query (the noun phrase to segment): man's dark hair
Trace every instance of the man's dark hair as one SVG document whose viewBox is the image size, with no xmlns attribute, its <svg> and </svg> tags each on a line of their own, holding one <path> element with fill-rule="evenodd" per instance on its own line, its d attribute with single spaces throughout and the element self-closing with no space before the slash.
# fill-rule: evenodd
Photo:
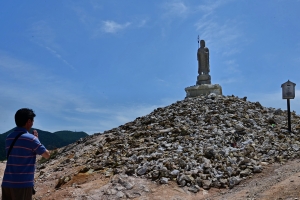
<svg viewBox="0 0 300 200">
<path fill-rule="evenodd" d="M 25 125 L 28 120 L 29 119 L 34 120 L 32 119 L 36 116 L 33 110 L 28 108 L 24 108 L 20 109 L 16 112 L 15 117 L 15 122 L 18 127 L 22 127 L 25 126 Z"/>
</svg>

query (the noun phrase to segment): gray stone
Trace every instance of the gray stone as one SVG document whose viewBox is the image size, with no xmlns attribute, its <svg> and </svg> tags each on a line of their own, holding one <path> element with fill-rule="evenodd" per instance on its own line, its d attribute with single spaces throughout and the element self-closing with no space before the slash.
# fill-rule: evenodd
<svg viewBox="0 0 300 200">
<path fill-rule="evenodd" d="M 84 140 L 89 143 L 93 141 L 92 145 L 84 146 L 85 143 L 73 145 L 77 156 L 76 165 L 83 168 L 82 172 L 93 169 L 92 174 L 99 169 L 111 176 L 111 185 L 108 189 L 113 189 L 111 199 L 117 199 L 116 192 L 120 190 L 126 194 L 126 198 L 132 198 L 136 195 L 133 191 L 145 192 L 141 186 L 133 181 L 135 177 L 141 174 L 141 178 L 148 178 L 161 184 L 165 184 L 167 179 L 169 185 L 171 181 L 177 182 L 179 187 L 187 186 L 191 193 L 197 191 L 197 186 L 206 189 L 213 187 L 220 188 L 227 187 L 231 188 L 238 184 L 244 179 L 252 178 L 252 173 L 261 173 L 264 166 L 275 162 L 282 163 L 299 156 L 300 144 L 300 117 L 292 112 L 293 133 L 286 131 L 286 111 L 274 115 L 276 109 L 262 107 L 259 103 L 250 102 L 238 97 L 212 94 L 205 96 L 198 96 L 194 98 L 186 98 L 163 108 L 158 108 L 149 114 L 138 118 L 130 122 L 108 131 L 101 135 L 96 135 Z M 61 179 L 60 184 L 64 184 L 65 178 L 68 174 L 69 165 L 74 165 L 71 160 L 62 167 L 59 162 L 55 167 L 64 170 L 65 176 Z M 48 173 L 41 172 L 40 178 L 48 178 Z M 69 154 L 58 154 L 64 161 Z M 270 124 L 274 118 L 276 125 Z"/>
<path fill-rule="evenodd" d="M 200 188 L 202 185 L 202 179 L 199 177 L 197 177 L 195 181 L 196 181 L 196 183 Z"/>
<path fill-rule="evenodd" d="M 173 172 L 172 170 L 170 174 L 173 176 L 177 176 L 178 175 L 180 171 L 178 170 L 173 170 Z"/>
<path fill-rule="evenodd" d="M 279 108 L 280 109 L 278 109 L 273 113 L 276 115 L 281 115 L 283 111 Z"/>
<path fill-rule="evenodd" d="M 203 180 L 202 183 L 203 189 L 207 190 L 210 189 L 212 182 L 211 180 Z"/>
<path fill-rule="evenodd" d="M 167 184 L 168 182 L 168 178 L 163 177 L 160 179 L 160 183 L 163 184 Z"/>
<path fill-rule="evenodd" d="M 253 166 L 253 172 L 256 173 L 261 173 L 262 171 L 262 167 L 260 166 Z"/>
<path fill-rule="evenodd" d="M 127 181 L 128 180 L 124 180 L 121 178 L 119 178 L 119 183 L 128 190 L 132 189 L 134 185 Z"/>
<path fill-rule="evenodd" d="M 160 173 L 159 171 L 155 170 L 153 170 L 152 173 L 152 177 L 153 179 L 157 179 L 159 177 Z"/>
<path fill-rule="evenodd" d="M 293 144 L 292 147 L 294 151 L 298 151 L 299 149 L 299 148 L 298 144 Z"/>
<path fill-rule="evenodd" d="M 203 163 L 203 167 L 206 168 L 211 168 L 211 161 L 208 159 L 203 157 L 202 161 Z M 213 157 L 212 155 L 211 157 Z M 207 152 L 207 154 L 208 154 L 208 153 Z M 212 154 L 213 154 L 213 153 L 212 152 Z"/>
<path fill-rule="evenodd" d="M 245 129 L 245 127 L 241 124 L 236 124 L 235 127 L 236 131 L 241 132 L 239 131 L 244 131 Z"/>
<path fill-rule="evenodd" d="M 188 191 L 190 191 L 195 193 L 199 192 L 200 188 L 198 185 L 194 185 L 190 187 L 189 186 Z"/>
<path fill-rule="evenodd" d="M 164 133 L 169 132 L 173 130 L 173 128 L 166 128 L 168 129 L 159 130 L 160 133 Z"/>
<path fill-rule="evenodd" d="M 112 195 L 114 195 L 118 193 L 118 191 L 114 189 L 109 189 L 105 191 L 105 194 Z"/>
<path fill-rule="evenodd" d="M 223 189 L 224 188 L 227 186 L 227 179 L 220 179 L 220 185 Z"/>
<path fill-rule="evenodd" d="M 125 187 L 121 186 L 118 186 L 114 188 L 117 189 L 115 190 L 121 191 L 125 190 Z"/>
<path fill-rule="evenodd" d="M 222 87 L 218 84 L 201 84 L 203 85 L 198 85 L 192 86 L 185 88 L 186 93 L 186 97 L 194 97 L 204 95 L 208 95 L 212 93 L 219 95 L 222 95 Z"/>
<path fill-rule="evenodd" d="M 214 93 L 210 93 L 208 96 L 208 98 L 213 99 L 215 99 L 217 95 Z"/>
<path fill-rule="evenodd" d="M 116 195 L 118 197 L 116 198 L 121 198 L 125 197 L 125 195 L 122 191 L 118 191 Z"/>
<path fill-rule="evenodd" d="M 249 176 L 251 174 L 251 170 L 248 168 L 246 168 L 246 169 L 240 172 L 240 176 L 242 177 Z"/>
<path fill-rule="evenodd" d="M 66 183 L 72 179 L 70 178 L 72 177 L 68 176 L 64 178 L 64 182 Z"/>
<path fill-rule="evenodd" d="M 189 176 L 184 174 L 180 175 L 177 179 L 178 181 L 185 180 L 188 182 L 191 182 L 191 180 Z"/>
<path fill-rule="evenodd" d="M 144 175 L 147 171 L 148 170 L 146 166 L 143 166 L 137 169 L 137 174 L 140 175 Z"/>
<path fill-rule="evenodd" d="M 132 199 L 134 199 L 140 197 L 142 195 L 141 192 L 137 191 L 134 191 L 130 190 L 131 191 L 126 191 L 124 192 L 127 198 Z"/>
</svg>

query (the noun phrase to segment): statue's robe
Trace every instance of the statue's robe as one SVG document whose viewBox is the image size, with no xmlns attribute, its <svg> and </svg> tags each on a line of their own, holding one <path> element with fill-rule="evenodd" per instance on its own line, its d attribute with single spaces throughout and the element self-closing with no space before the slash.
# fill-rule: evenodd
<svg viewBox="0 0 300 200">
<path fill-rule="evenodd" d="M 209 49 L 206 47 L 200 47 L 198 50 L 197 54 L 198 64 L 198 73 L 199 75 L 204 74 L 208 74 L 210 72 L 209 65 Z"/>
</svg>

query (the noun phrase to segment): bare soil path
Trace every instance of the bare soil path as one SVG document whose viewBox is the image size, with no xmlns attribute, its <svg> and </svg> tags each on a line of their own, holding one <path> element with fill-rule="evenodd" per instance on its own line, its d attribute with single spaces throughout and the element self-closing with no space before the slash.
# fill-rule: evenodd
<svg viewBox="0 0 300 200">
<path fill-rule="evenodd" d="M 244 180 L 237 186 L 232 189 L 217 189 L 213 188 L 209 190 L 204 190 L 202 189 L 196 194 L 189 191 L 187 187 L 181 188 L 174 182 L 169 182 L 169 184 L 163 185 L 144 179 L 131 177 L 134 181 L 136 185 L 142 185 L 147 188 L 147 192 L 142 195 L 131 199 L 148 200 L 203 200 L 225 200 L 229 199 L 242 200 L 246 199 L 251 200 L 257 199 L 258 200 L 295 200 L 300 199 L 300 160 L 298 159 L 282 164 L 275 163 L 264 166 L 263 173 L 255 174 L 251 178 Z M 114 199 L 112 198 L 108 198 L 103 192 L 111 181 L 111 179 L 106 177 L 101 173 L 95 173 L 75 176 L 69 182 L 58 189 L 54 188 L 59 176 L 63 175 L 58 172 L 46 181 L 36 183 L 37 194 L 35 195 L 35 199 L 83 199 L 87 200 L 91 199 Z M 0 177 L 2 177 L 5 166 L 5 163 L 0 163 Z"/>
</svg>

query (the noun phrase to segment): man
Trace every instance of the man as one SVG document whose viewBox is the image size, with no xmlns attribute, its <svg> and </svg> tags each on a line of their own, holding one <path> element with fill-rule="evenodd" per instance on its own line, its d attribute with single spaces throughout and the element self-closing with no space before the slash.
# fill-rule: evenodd
<svg viewBox="0 0 300 200">
<path fill-rule="evenodd" d="M 49 151 L 39 142 L 37 130 L 32 134 L 28 133 L 33 125 L 35 114 L 31 109 L 26 108 L 22 108 L 16 112 L 15 117 L 15 122 L 17 126 L 12 133 L 7 136 L 5 144 L 6 154 L 17 135 L 24 132 L 16 141 L 12 148 L 7 160 L 6 167 L 2 183 L 2 200 L 32 200 L 34 181 L 35 164 L 36 158 L 36 154 L 42 155 L 44 158 L 48 159 L 50 155 Z"/>
</svg>

